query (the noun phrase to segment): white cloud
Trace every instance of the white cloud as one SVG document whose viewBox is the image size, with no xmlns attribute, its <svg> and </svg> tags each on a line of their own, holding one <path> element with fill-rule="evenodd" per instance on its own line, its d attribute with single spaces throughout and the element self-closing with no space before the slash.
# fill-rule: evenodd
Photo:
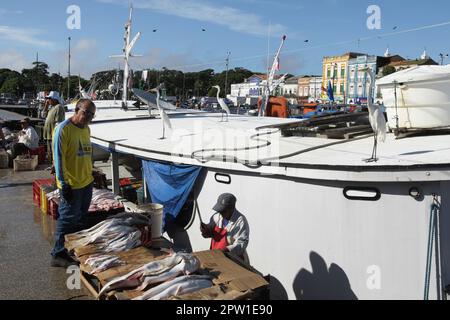
<svg viewBox="0 0 450 320">
<path fill-rule="evenodd" d="M 236 32 L 250 34 L 260 36 L 267 36 L 267 30 L 268 26 L 261 16 L 251 13 L 247 13 L 235 8 L 227 6 L 212 5 L 199 0 L 135 0 L 132 5 L 137 8 L 146 9 L 173 16 L 194 20 L 216 24 L 226 27 Z M 281 24 L 271 24 L 271 33 L 275 35 L 283 34 L 287 29 Z M 128 5 L 130 2 L 123 0 L 97 0 L 104 3 L 110 3 Z"/>
<path fill-rule="evenodd" d="M 43 32 L 33 29 L 23 29 L 15 27 L 0 25 L 0 39 L 4 39 L 13 41 L 13 45 L 19 43 L 48 48 L 54 48 L 54 43 L 47 41 L 38 39 L 37 36 Z"/>
<path fill-rule="evenodd" d="M 5 68 L 13 70 L 20 72 L 25 68 L 30 68 L 31 64 L 26 57 L 22 54 L 13 49 L 8 49 L 10 50 L 0 52 L 0 68 Z"/>
</svg>

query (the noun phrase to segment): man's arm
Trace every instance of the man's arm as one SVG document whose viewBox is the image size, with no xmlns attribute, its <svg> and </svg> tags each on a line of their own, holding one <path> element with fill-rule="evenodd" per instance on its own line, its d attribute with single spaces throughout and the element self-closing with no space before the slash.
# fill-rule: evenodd
<svg viewBox="0 0 450 320">
<path fill-rule="evenodd" d="M 236 255 L 243 255 L 248 245 L 249 239 L 249 228 L 248 223 L 244 217 L 241 217 L 236 223 L 235 230 L 233 230 L 233 237 L 234 241 L 232 245 L 227 246 L 228 251 Z"/>
<path fill-rule="evenodd" d="M 66 201 L 70 203 L 73 198 L 73 194 L 71 186 L 67 183 L 64 177 L 64 172 L 66 172 L 65 164 L 65 160 L 67 149 L 67 142 L 65 141 L 67 138 L 64 133 L 63 126 L 58 126 L 54 131 L 53 140 L 52 142 L 53 148 L 54 168 L 57 179 L 60 183 L 62 196 Z"/>
<path fill-rule="evenodd" d="M 58 125 L 55 129 L 53 133 L 52 145 L 53 157 L 53 162 L 54 164 L 56 177 L 61 184 L 62 187 L 66 182 L 64 178 L 65 166 L 65 159 L 64 161 L 67 146 L 65 140 L 66 138 L 62 127 Z"/>
<path fill-rule="evenodd" d="M 211 238 L 213 235 L 213 230 L 215 225 L 214 216 L 216 215 L 213 215 L 210 219 L 209 223 L 207 224 L 201 223 L 200 228 L 202 235 L 205 238 Z"/>
</svg>

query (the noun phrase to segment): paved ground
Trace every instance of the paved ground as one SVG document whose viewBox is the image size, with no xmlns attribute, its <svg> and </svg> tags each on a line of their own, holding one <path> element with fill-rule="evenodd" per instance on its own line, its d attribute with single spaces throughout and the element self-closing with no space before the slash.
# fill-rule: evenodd
<svg viewBox="0 0 450 320">
<path fill-rule="evenodd" d="M 76 299 L 92 299 L 89 293 L 81 284 L 81 289 L 69 290 L 66 284 L 70 275 L 62 268 L 50 268 L 50 252 L 52 247 L 55 222 L 51 217 L 42 214 L 38 208 L 33 204 L 32 193 L 32 183 L 35 179 L 50 178 L 49 171 L 14 172 L 10 169 L 0 169 L 0 299 L 38 299 L 53 300 Z"/>
</svg>

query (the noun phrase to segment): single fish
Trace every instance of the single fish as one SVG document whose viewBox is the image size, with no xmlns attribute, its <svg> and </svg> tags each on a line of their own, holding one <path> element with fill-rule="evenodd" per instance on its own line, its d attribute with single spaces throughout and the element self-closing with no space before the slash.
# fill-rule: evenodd
<svg viewBox="0 0 450 320">
<path fill-rule="evenodd" d="M 94 274 L 108 269 L 113 267 L 125 264 L 119 257 L 108 255 L 95 255 L 88 258 L 85 262 L 85 264 L 90 265 L 92 269 L 93 270 L 88 273 L 93 274 Z"/>
<path fill-rule="evenodd" d="M 210 276 L 200 275 L 187 275 L 185 276 L 178 277 L 170 281 L 161 284 L 148 290 L 142 295 L 133 299 L 134 300 L 159 300 L 167 298 L 171 296 L 175 296 L 190 293 L 206 288 L 213 286 Z"/>
</svg>

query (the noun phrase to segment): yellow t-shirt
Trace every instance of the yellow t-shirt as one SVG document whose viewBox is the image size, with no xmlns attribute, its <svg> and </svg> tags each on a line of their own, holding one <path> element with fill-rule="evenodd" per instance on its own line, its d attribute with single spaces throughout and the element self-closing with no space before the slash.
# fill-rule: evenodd
<svg viewBox="0 0 450 320">
<path fill-rule="evenodd" d="M 71 123 L 69 118 L 56 127 L 53 133 L 53 140 L 52 144 L 53 150 L 53 157 L 58 188 L 62 188 L 62 185 L 66 184 L 70 185 L 73 189 L 81 189 L 93 182 L 92 169 L 92 148 L 90 140 L 90 127 L 80 128 Z"/>
</svg>

